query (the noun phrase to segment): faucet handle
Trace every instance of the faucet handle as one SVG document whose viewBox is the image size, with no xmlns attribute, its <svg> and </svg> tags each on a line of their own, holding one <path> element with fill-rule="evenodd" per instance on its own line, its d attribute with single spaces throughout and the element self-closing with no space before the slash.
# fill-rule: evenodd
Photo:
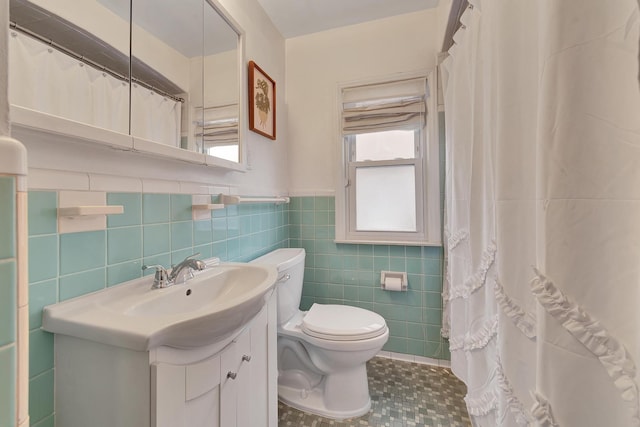
<svg viewBox="0 0 640 427">
<path fill-rule="evenodd" d="M 196 253 L 191 255 L 187 257 L 182 261 L 176 265 L 177 264 L 173 264 L 171 265 L 171 269 L 173 269 L 177 266 L 180 266 L 184 264 L 188 264 L 188 261 L 195 259 L 195 257 L 200 256 L 200 252 L 198 252 Z M 197 260 L 195 261 L 199 261 L 201 260 Z M 149 267 L 154 267 L 152 266 L 151 266 Z"/>
<path fill-rule="evenodd" d="M 155 268 L 156 269 L 156 273 L 164 271 L 166 274 L 166 269 L 161 265 L 143 265 L 142 268 L 143 271 L 151 268 Z"/>
<path fill-rule="evenodd" d="M 164 288 L 170 286 L 170 281 L 168 273 L 164 267 L 160 265 L 143 265 L 141 270 L 145 270 L 151 268 L 156 268 L 155 272 L 153 284 L 152 289 Z"/>
</svg>

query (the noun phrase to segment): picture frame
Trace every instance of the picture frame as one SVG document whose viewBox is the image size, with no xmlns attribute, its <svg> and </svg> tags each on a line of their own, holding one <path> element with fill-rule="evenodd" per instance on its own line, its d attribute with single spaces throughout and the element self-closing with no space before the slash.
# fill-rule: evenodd
<svg viewBox="0 0 640 427">
<path fill-rule="evenodd" d="M 249 65 L 248 79 L 249 107 L 249 129 L 261 135 L 274 140 L 276 139 L 276 82 L 254 62 L 250 60 Z"/>
</svg>

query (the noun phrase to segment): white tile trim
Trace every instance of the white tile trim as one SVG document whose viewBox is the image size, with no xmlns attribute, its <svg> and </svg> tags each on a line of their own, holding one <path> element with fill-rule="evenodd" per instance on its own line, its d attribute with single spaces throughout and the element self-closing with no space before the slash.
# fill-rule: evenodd
<svg viewBox="0 0 640 427">
<path fill-rule="evenodd" d="M 24 146 L 19 141 L 8 136 L 0 136 L 0 151 L 3 155 L 0 155 L 0 173 L 4 174 L 26 176 L 28 171 L 27 164 L 27 152 Z"/>
<path fill-rule="evenodd" d="M 176 194 L 180 193 L 180 184 L 178 181 L 174 181 L 151 179 L 142 179 L 142 191 L 147 194 L 151 193 L 170 194 Z"/>
<path fill-rule="evenodd" d="M 47 169 L 29 169 L 28 184 L 29 190 L 83 190 L 88 191 L 90 188 L 90 183 L 89 174 L 84 173 L 60 171 Z"/>
<path fill-rule="evenodd" d="M 23 177 L 19 177 L 19 190 L 40 190 L 61 191 L 66 190 L 135 193 L 186 194 L 216 195 L 221 193 L 230 194 L 238 194 L 237 188 L 204 182 L 169 180 L 105 174 L 92 174 L 81 172 L 73 172 L 48 169 L 32 168 L 29 172 L 28 180 Z"/>
<path fill-rule="evenodd" d="M 209 195 L 209 187 L 208 185 L 192 182 L 184 182 L 180 181 L 179 184 L 180 194 L 194 194 Z"/>
<path fill-rule="evenodd" d="M 217 195 L 221 193 L 227 194 L 231 194 L 230 191 L 231 191 L 231 187 L 225 186 L 208 186 L 208 193 L 206 194 L 213 195 Z"/>
<path fill-rule="evenodd" d="M 327 190 L 313 189 L 311 190 L 293 190 L 289 191 L 289 196 L 292 197 L 335 197 L 335 190 Z"/>
<path fill-rule="evenodd" d="M 16 343 L 17 355 L 16 353 L 17 369 L 17 414 L 19 421 L 28 420 L 29 416 L 28 408 L 29 404 L 29 305 L 18 308 L 18 339 Z"/>
<path fill-rule="evenodd" d="M 17 257 L 16 262 L 17 284 L 17 296 L 18 308 L 27 307 L 29 302 L 28 279 L 28 260 L 29 256 L 28 251 L 28 193 L 23 191 L 18 191 L 16 195 L 16 239 Z"/>
<path fill-rule="evenodd" d="M 90 190 L 94 191 L 117 192 L 128 192 L 137 193 L 142 192 L 142 179 L 136 178 L 98 174 L 90 174 L 89 177 Z"/>
<path fill-rule="evenodd" d="M 28 180 L 27 176 L 15 176 L 16 180 L 16 190 L 19 192 L 28 192 Z"/>
</svg>

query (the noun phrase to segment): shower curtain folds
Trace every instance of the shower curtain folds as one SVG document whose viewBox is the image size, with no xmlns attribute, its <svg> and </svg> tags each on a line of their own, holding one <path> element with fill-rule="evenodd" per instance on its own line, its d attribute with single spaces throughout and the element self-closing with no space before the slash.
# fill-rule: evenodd
<svg viewBox="0 0 640 427">
<path fill-rule="evenodd" d="M 446 127 L 445 274 L 443 334 L 450 338 L 453 372 L 468 384 L 467 404 L 474 426 L 612 426 L 640 427 L 639 376 L 640 338 L 640 92 L 638 85 L 639 4 L 636 0 L 603 1 L 597 0 L 495 0 L 488 2 L 472 1 L 460 19 L 464 27 L 456 33 L 448 57 L 442 65 Z"/>
</svg>

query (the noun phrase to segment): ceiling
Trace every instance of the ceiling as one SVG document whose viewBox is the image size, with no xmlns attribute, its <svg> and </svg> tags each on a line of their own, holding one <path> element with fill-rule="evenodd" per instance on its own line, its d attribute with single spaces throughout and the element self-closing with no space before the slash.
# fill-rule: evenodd
<svg viewBox="0 0 640 427">
<path fill-rule="evenodd" d="M 354 24 L 437 7 L 439 0 L 258 0 L 274 24 L 285 38 L 289 38 Z"/>
</svg>

